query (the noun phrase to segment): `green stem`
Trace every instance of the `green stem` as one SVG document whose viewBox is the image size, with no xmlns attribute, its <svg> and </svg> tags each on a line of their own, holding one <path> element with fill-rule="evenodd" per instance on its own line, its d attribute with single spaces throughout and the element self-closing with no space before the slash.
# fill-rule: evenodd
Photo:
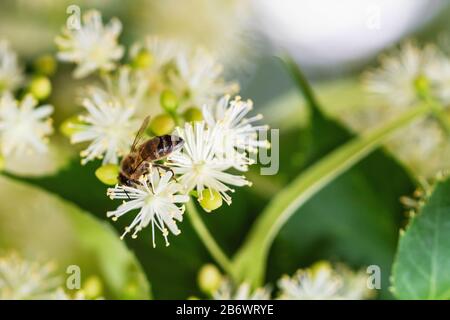
<svg viewBox="0 0 450 320">
<path fill-rule="evenodd" d="M 202 220 L 192 199 L 186 205 L 189 217 L 194 228 L 197 234 L 211 255 L 226 273 L 233 277 L 231 265 L 231 262 L 218 245 L 205 225 Z"/>
<path fill-rule="evenodd" d="M 233 259 L 233 273 L 240 276 L 238 281 L 248 281 L 255 286 L 261 285 L 264 278 L 266 259 L 273 240 L 287 220 L 308 200 L 336 178 L 374 150 L 394 132 L 431 111 L 429 106 L 425 104 L 410 110 L 406 112 L 399 117 L 374 130 L 353 139 L 328 155 L 308 169 L 274 197 L 272 201 L 262 213 L 252 228 L 244 244 Z"/>
</svg>

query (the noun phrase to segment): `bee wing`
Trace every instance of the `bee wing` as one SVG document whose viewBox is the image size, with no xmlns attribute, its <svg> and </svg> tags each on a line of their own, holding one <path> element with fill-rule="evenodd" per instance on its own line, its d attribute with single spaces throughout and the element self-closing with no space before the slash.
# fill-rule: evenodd
<svg viewBox="0 0 450 320">
<path fill-rule="evenodd" d="M 147 116 L 143 121 L 139 130 L 136 135 L 132 145 L 131 148 L 131 152 L 133 152 L 137 149 L 136 148 L 140 143 L 143 137 L 143 135 L 148 125 L 150 118 L 150 116 Z"/>
</svg>

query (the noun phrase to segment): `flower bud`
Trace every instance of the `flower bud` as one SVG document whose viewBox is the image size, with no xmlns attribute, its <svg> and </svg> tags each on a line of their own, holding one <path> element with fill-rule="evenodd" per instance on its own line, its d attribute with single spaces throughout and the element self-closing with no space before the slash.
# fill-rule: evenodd
<svg viewBox="0 0 450 320">
<path fill-rule="evenodd" d="M 47 77 L 43 76 L 40 76 L 33 78 L 29 86 L 29 90 L 31 94 L 32 93 L 35 98 L 39 100 L 43 100 L 47 98 L 50 94 L 52 89 L 52 86 L 50 81 Z"/>
<path fill-rule="evenodd" d="M 103 285 L 99 277 L 95 276 L 90 276 L 84 283 L 82 288 L 85 295 L 87 299 L 95 299 L 99 297 L 103 294 Z"/>
<path fill-rule="evenodd" d="M 160 103 L 163 108 L 168 112 L 171 113 L 175 112 L 178 107 L 179 103 L 178 97 L 176 95 L 173 91 L 169 89 L 165 89 L 161 94 L 160 99 Z"/>
<path fill-rule="evenodd" d="M 200 270 L 198 274 L 198 284 L 200 289 L 205 293 L 211 294 L 218 290 L 222 282 L 222 275 L 216 266 L 212 264 L 205 264 Z"/>
<path fill-rule="evenodd" d="M 223 201 L 221 196 L 218 191 L 211 189 L 204 189 L 201 194 L 198 201 L 202 207 L 206 212 L 210 212 L 222 206 Z"/>
<path fill-rule="evenodd" d="M 429 81 L 426 76 L 420 75 L 414 80 L 414 86 L 417 93 L 420 97 L 425 97 L 429 94 L 430 90 L 430 85 Z"/>
<path fill-rule="evenodd" d="M 201 110 L 196 107 L 189 107 L 183 114 L 183 118 L 188 122 L 201 121 L 203 120 L 203 116 Z"/>
<path fill-rule="evenodd" d="M 331 270 L 332 268 L 331 264 L 327 261 L 322 260 L 317 262 L 316 262 L 310 267 L 310 271 L 311 271 L 313 275 L 317 274 L 317 273 L 322 271 Z"/>
<path fill-rule="evenodd" d="M 98 168 L 95 172 L 96 177 L 103 183 L 107 185 L 114 185 L 118 183 L 117 176 L 118 178 L 119 171 L 120 169 L 118 165 L 112 164 L 107 164 Z"/>
<path fill-rule="evenodd" d="M 36 72 L 43 75 L 50 76 L 54 74 L 56 70 L 57 64 L 55 58 L 51 55 L 47 54 L 39 57 L 34 61 L 34 68 Z"/>
<path fill-rule="evenodd" d="M 72 135 L 78 131 L 77 126 L 83 124 L 82 120 L 81 122 L 78 115 L 75 115 L 71 117 L 62 122 L 62 123 L 59 128 L 60 132 L 65 136 L 70 138 Z"/>
<path fill-rule="evenodd" d="M 132 67 L 136 68 L 137 69 L 144 69 L 149 67 L 153 64 L 154 60 L 154 58 L 152 54 L 146 50 L 141 50 L 133 59 L 131 63 Z"/>
<path fill-rule="evenodd" d="M 175 126 L 175 122 L 173 118 L 170 115 L 166 114 L 161 114 L 153 118 L 150 124 L 150 130 L 156 135 L 160 136 L 165 134 L 169 134 L 174 130 Z"/>
<path fill-rule="evenodd" d="M 133 300 L 138 298 L 140 291 L 139 287 L 135 282 L 131 282 L 127 284 L 126 285 L 122 293 L 122 294 L 121 298 L 127 300 Z"/>
</svg>

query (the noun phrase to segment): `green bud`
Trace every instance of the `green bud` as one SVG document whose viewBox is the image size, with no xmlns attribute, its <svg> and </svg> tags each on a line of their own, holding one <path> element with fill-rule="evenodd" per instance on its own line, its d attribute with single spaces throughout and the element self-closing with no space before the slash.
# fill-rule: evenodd
<svg viewBox="0 0 450 320">
<path fill-rule="evenodd" d="M 118 165 L 112 164 L 107 164 L 98 168 L 95 172 L 96 177 L 103 183 L 107 185 L 113 185 L 117 184 L 118 180 L 117 179 L 119 172 L 120 169 Z"/>
<path fill-rule="evenodd" d="M 47 77 L 43 76 L 40 76 L 33 78 L 29 86 L 29 90 L 31 94 L 32 93 L 35 98 L 39 100 L 43 100 L 47 98 L 50 94 L 52 89 L 52 86 L 50 81 Z"/>
<path fill-rule="evenodd" d="M 103 294 L 103 285 L 99 277 L 95 276 L 90 276 L 84 283 L 82 289 L 88 299 L 95 299 L 99 297 Z"/>
<path fill-rule="evenodd" d="M 201 111 L 199 108 L 195 107 L 189 107 L 183 114 L 183 118 L 188 122 L 201 121 L 203 120 L 203 116 Z"/>
<path fill-rule="evenodd" d="M 60 125 L 59 129 L 61 133 L 65 136 L 70 138 L 72 135 L 78 131 L 77 125 L 80 125 L 84 123 L 80 120 L 78 115 L 75 115 L 67 119 Z"/>
<path fill-rule="evenodd" d="M 222 206 L 223 201 L 221 196 L 218 191 L 210 189 L 204 189 L 201 194 L 199 198 L 199 202 L 202 207 L 206 212 L 210 212 Z"/>
<path fill-rule="evenodd" d="M 57 64 L 55 58 L 51 55 L 47 54 L 39 57 L 34 61 L 34 68 L 36 72 L 43 75 L 50 76 L 54 74 L 56 70 Z"/>
<path fill-rule="evenodd" d="M 163 108 L 168 112 L 171 113 L 175 112 L 178 107 L 179 103 L 178 97 L 176 95 L 173 91 L 169 89 L 165 89 L 161 94 L 160 99 L 160 103 Z"/>
<path fill-rule="evenodd" d="M 429 81 L 426 76 L 420 75 L 414 80 L 414 87 L 420 97 L 425 97 L 429 94 L 430 90 L 430 85 Z"/>
<path fill-rule="evenodd" d="M 331 264 L 327 261 L 321 260 L 322 261 L 315 262 L 310 268 L 311 273 L 314 275 L 315 275 L 322 271 L 322 272 L 326 270 L 330 271 L 332 268 Z"/>
<path fill-rule="evenodd" d="M 150 130 L 156 135 L 160 136 L 165 134 L 169 134 L 174 130 L 175 126 L 175 122 L 173 118 L 170 115 L 166 114 L 161 114 L 153 118 L 150 124 Z"/>
<path fill-rule="evenodd" d="M 222 282 L 222 275 L 216 266 L 212 264 L 205 264 L 200 270 L 198 274 L 198 284 L 200 289 L 205 293 L 211 294 L 218 290 Z"/>
<path fill-rule="evenodd" d="M 133 59 L 131 63 L 132 67 L 138 69 L 144 69 L 149 67 L 153 64 L 154 60 L 154 58 L 152 54 L 146 50 L 141 50 Z"/>
<path fill-rule="evenodd" d="M 139 288 L 137 284 L 133 282 L 131 282 L 126 285 L 122 293 L 122 298 L 126 300 L 133 300 L 138 298 L 139 292 Z"/>
</svg>

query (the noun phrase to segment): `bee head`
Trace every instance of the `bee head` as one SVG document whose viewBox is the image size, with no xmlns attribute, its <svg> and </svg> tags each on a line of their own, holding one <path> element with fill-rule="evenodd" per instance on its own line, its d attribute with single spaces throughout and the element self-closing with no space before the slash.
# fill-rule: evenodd
<svg viewBox="0 0 450 320">
<path fill-rule="evenodd" d="M 120 185 L 132 186 L 133 185 L 133 181 L 127 178 L 124 174 L 120 173 L 119 172 L 118 178 L 118 182 L 119 180 Z"/>
</svg>

